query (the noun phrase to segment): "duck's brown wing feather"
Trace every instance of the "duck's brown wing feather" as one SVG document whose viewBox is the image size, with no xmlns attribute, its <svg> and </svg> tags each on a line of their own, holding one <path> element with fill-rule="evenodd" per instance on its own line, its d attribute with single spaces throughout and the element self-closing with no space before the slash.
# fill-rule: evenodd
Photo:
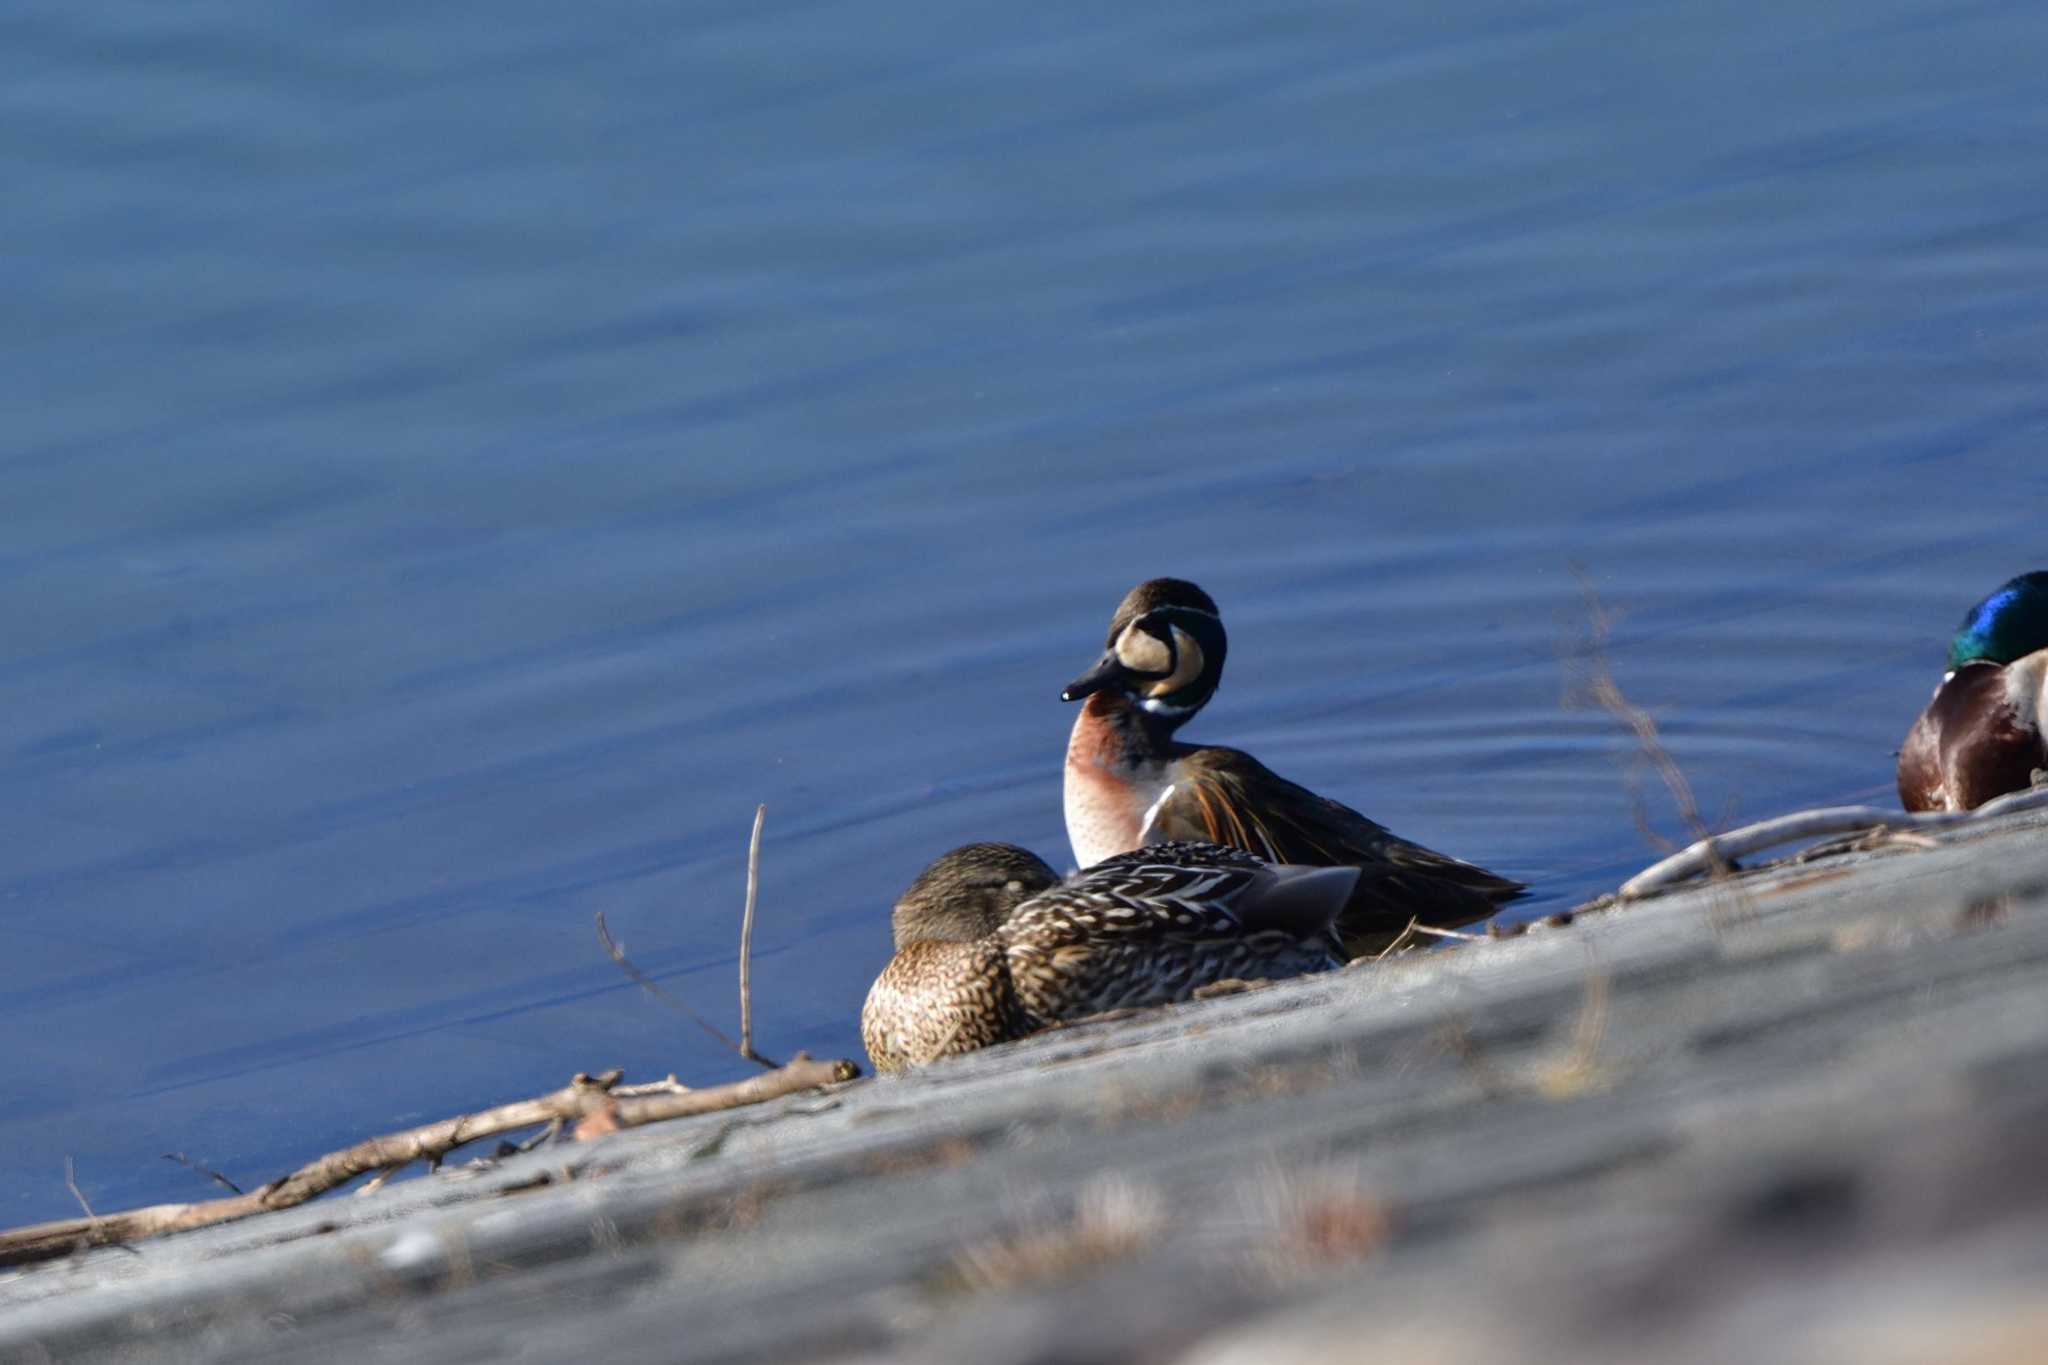
<svg viewBox="0 0 2048 1365">
<path fill-rule="evenodd" d="M 1359 867 L 1364 871 L 1338 926 L 1346 953 L 1354 957 L 1378 951 L 1405 929 L 1412 917 L 1434 927 L 1455 927 L 1485 918 L 1524 890 L 1520 883 L 1405 840 L 1352 809 L 1280 777 L 1245 752 L 1209 746 L 1178 754 L 1173 790 L 1153 814 L 1145 832 L 1147 840 L 1200 839 L 1244 848 L 1271 862 Z"/>
</svg>

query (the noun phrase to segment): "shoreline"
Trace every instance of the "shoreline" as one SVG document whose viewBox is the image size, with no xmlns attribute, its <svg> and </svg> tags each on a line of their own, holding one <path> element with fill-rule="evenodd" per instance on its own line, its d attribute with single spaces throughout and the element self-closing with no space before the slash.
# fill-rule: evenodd
<svg viewBox="0 0 2048 1365">
<path fill-rule="evenodd" d="M 79 1360 L 607 1358 L 625 1360 L 901 1359 L 1247 1361 L 1319 1349 L 1370 1357 L 1427 1348 L 1450 1358 L 1874 1358 L 1919 1337 L 1951 1346 L 1993 1326 L 2048 1333 L 2032 1291 L 2048 1258 L 2048 977 L 2048 818 L 2032 811 L 1938 833 L 1935 847 L 1896 846 L 1790 862 L 1577 915 L 1572 922 L 1040 1035 L 898 1078 L 861 1080 L 747 1109 L 672 1122 L 227 1224 L 0 1275 L 0 1358 Z"/>
</svg>

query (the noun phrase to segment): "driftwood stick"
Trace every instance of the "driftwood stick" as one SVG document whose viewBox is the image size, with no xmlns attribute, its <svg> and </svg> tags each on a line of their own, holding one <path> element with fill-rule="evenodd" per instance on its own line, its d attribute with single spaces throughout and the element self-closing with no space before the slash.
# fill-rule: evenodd
<svg viewBox="0 0 2048 1365">
<path fill-rule="evenodd" d="M 165 1233 L 185 1231 L 301 1204 L 362 1175 L 416 1161 L 437 1159 L 455 1147 L 478 1139 L 561 1120 L 576 1120 L 603 1113 L 618 1128 L 754 1104 L 859 1076 L 858 1066 L 843 1060 L 819 1061 L 800 1055 L 784 1067 L 732 1084 L 640 1099 L 616 1099 L 609 1093 L 622 1077 L 618 1071 L 576 1076 L 569 1085 L 546 1095 L 368 1140 L 325 1156 L 247 1194 L 208 1201 L 159 1205 L 100 1216 L 87 1216 L 0 1231 L 0 1267 L 62 1257 L 82 1247 L 120 1245 Z M 67 1168 L 67 1183 L 77 1190 Z"/>
<path fill-rule="evenodd" d="M 1876 830 L 1928 830 L 1954 828 L 2009 813 L 2048 807 L 2048 788 L 2037 788 L 2005 795 L 1972 811 L 1908 813 L 1870 806 L 1824 808 L 1793 813 L 1701 839 L 1630 878 L 1618 891 L 1623 900 L 1640 897 L 1722 866 L 1736 858 L 1792 842 L 1829 835 Z"/>
<path fill-rule="evenodd" d="M 750 837 L 746 885 L 738 963 L 740 1010 L 740 1035 L 739 1052 L 745 1058 L 767 1067 L 776 1067 L 776 1063 L 756 1052 L 752 1045 L 750 971 L 751 943 L 758 891 L 760 848 L 766 807 L 761 803 L 757 808 Z"/>
<path fill-rule="evenodd" d="M 847 1060 L 815 1060 L 800 1051 L 787 1063 L 771 1071 L 722 1086 L 673 1093 L 630 1097 L 609 1097 L 609 1110 L 620 1128 L 626 1128 L 761 1103 L 801 1091 L 855 1079 L 861 1074 L 857 1065 Z"/>
</svg>

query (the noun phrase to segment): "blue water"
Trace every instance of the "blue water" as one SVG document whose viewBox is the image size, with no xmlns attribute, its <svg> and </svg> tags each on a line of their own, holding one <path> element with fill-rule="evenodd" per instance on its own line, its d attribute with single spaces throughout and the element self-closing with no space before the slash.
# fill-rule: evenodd
<svg viewBox="0 0 2048 1365">
<path fill-rule="evenodd" d="M 730 1021 L 745 839 L 755 803 L 769 805 L 755 974 L 760 1045 L 857 1056 L 856 1009 L 887 953 L 886 906 L 924 860 L 965 839 L 1012 838 L 1061 860 L 1059 686 L 1094 656 L 1115 599 L 1142 576 L 1192 576 L 1219 598 L 1233 635 L 1229 677 L 1189 736 L 1234 743 L 1415 838 L 1534 882 L 1538 912 L 1605 890 L 1656 854 L 1631 817 L 1632 780 L 1665 834 L 1679 826 L 1608 716 L 1563 704 L 1586 621 L 1575 565 L 1617 613 L 1611 659 L 1717 819 L 1890 795 L 1892 755 L 1970 601 L 2042 557 L 2048 411 L 2048 12 L 2032 3 L 1564 4 L 868 3 L 356 5 L 18 1 L 0 15 L 0 296 L 0 487 L 0 1221 L 66 1216 L 65 1157 L 99 1209 L 213 1192 L 159 1154 L 182 1151 L 251 1185 L 357 1137 L 544 1090 L 603 1066 L 715 1083 L 747 1068 L 624 982 L 591 930 L 600 910 L 637 959 L 706 1012 Z"/>
</svg>

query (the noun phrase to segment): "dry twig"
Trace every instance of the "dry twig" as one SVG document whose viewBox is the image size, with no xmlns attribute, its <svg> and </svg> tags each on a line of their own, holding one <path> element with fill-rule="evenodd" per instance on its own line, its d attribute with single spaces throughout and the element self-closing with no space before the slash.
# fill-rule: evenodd
<svg viewBox="0 0 2048 1365">
<path fill-rule="evenodd" d="M 775 1063 L 757 1053 L 752 1046 L 750 972 L 751 941 L 757 899 L 761 840 L 766 808 L 764 803 L 758 805 L 750 836 L 746 887 L 738 965 L 741 1027 L 739 1050 L 742 1057 L 772 1068 Z"/>
<path fill-rule="evenodd" d="M 611 936 L 602 911 L 596 912 L 595 921 L 600 941 L 613 962 L 654 999 L 692 1021 L 742 1058 L 772 1071 L 781 1065 L 752 1047 L 750 971 L 752 929 L 757 900 L 761 838 L 766 808 L 762 803 L 757 808 L 750 839 L 738 966 L 741 1026 L 741 1036 L 737 1042 L 665 988 L 627 958 L 622 945 Z"/>
<path fill-rule="evenodd" d="M 749 965 L 752 925 L 757 896 L 760 841 L 766 806 L 757 807 L 748 857 L 748 881 L 740 947 L 741 1041 L 735 1042 L 635 966 L 610 934 L 601 911 L 596 917 L 599 938 L 615 963 L 652 996 L 692 1020 L 738 1054 L 764 1067 L 763 1073 L 735 1083 L 698 1089 L 682 1086 L 673 1075 L 648 1086 L 621 1087 L 621 1071 L 575 1076 L 567 1087 L 541 1096 L 367 1140 L 327 1155 L 253 1191 L 211 1201 L 157 1205 L 99 1218 L 78 1188 L 71 1160 L 66 1159 L 66 1183 L 86 1216 L 0 1231 L 0 1266 L 50 1259 L 84 1247 L 125 1244 L 159 1234 L 188 1230 L 300 1204 L 367 1174 L 377 1173 L 361 1193 L 372 1192 L 406 1166 L 423 1160 L 435 1169 L 449 1151 L 479 1139 L 545 1125 L 543 1136 L 551 1136 L 573 1121 L 579 1140 L 655 1122 L 742 1107 L 858 1077 L 860 1067 L 848 1060 L 817 1061 L 800 1052 L 786 1064 L 775 1063 L 752 1048 Z M 225 1178 L 177 1155 L 168 1157 L 234 1188 Z"/>
<path fill-rule="evenodd" d="M 1626 724 L 1669 790 L 1681 818 L 1693 835 L 1693 842 L 1629 879 L 1618 889 L 1621 900 L 1636 898 L 1703 874 L 1718 880 L 1734 875 L 1735 859 L 1800 840 L 1843 834 L 1889 833 L 1897 843 L 1926 848 L 1930 841 L 1912 832 L 1945 829 L 2010 813 L 2048 806 L 2048 789 L 2039 786 L 2006 795 L 1970 811 L 1909 813 L 1868 806 L 1822 808 L 1792 813 L 1715 835 L 1701 819 L 1691 787 L 1662 741 L 1653 718 L 1626 698 L 1613 676 L 1606 652 L 1612 620 L 1582 567 L 1573 567 L 1589 606 L 1590 636 L 1585 652 L 1588 696 Z M 1638 792 L 1631 790 L 1638 825 L 1652 841 L 1670 847 L 1669 842 L 1650 829 Z"/>
<path fill-rule="evenodd" d="M 1705 840 L 1711 834 L 1699 811 L 1695 795 L 1679 764 L 1664 744 L 1654 716 L 1629 700 L 1614 677 L 1608 653 L 1614 617 L 1605 607 L 1584 567 L 1572 566 L 1586 604 L 1590 632 L 1582 654 L 1585 671 L 1584 692 L 1596 704 L 1620 721 L 1634 735 L 1640 756 L 1651 764 L 1669 793 L 1681 821 L 1696 840 Z M 1631 778 L 1630 795 L 1636 822 L 1647 839 L 1668 848 L 1672 845 L 1652 828 L 1639 790 Z"/>
<path fill-rule="evenodd" d="M 1419 916 L 1415 916 L 1390 943 L 1370 960 L 1374 962 L 1378 962 L 1394 954 L 1408 945 L 1416 936 L 1420 923 Z"/>
<path fill-rule="evenodd" d="M 157 1205 L 103 1216 L 95 1215 L 77 1188 L 67 1160 L 67 1182 L 88 1216 L 0 1231 L 0 1267 L 60 1257 L 82 1247 L 123 1244 L 166 1233 L 184 1231 L 300 1204 L 363 1175 L 440 1157 L 465 1143 L 558 1120 L 579 1120 L 602 1114 L 609 1128 L 623 1128 L 750 1105 L 854 1078 L 859 1069 L 847 1061 L 819 1061 L 800 1053 L 785 1066 L 735 1083 L 674 1094 L 619 1099 L 610 1093 L 622 1075 L 617 1071 L 575 1077 L 568 1086 L 545 1095 L 371 1139 L 326 1155 L 247 1194 L 201 1202 Z"/>
<path fill-rule="evenodd" d="M 65 1159 L 65 1185 L 83 1211 L 88 1222 L 96 1226 L 99 1221 L 91 1205 L 76 1182 L 75 1175 L 75 1162 L 68 1154 Z"/>
<path fill-rule="evenodd" d="M 1700 874 L 1727 860 L 1808 838 L 1876 830 L 1927 830 L 1953 828 L 2002 815 L 2048 806 L 2048 788 L 2014 792 L 1968 812 L 1903 812 L 1868 806 L 1824 808 L 1792 813 L 1704 839 L 1653 865 L 1624 883 L 1619 893 L 1624 899 L 1639 897 Z"/>
<path fill-rule="evenodd" d="M 1584 567 L 1573 565 L 1573 571 L 1580 584 L 1588 612 L 1590 634 L 1584 654 L 1587 693 L 1593 701 L 1621 721 L 1635 737 L 1639 752 L 1658 774 L 1669 793 L 1682 823 L 1693 837 L 1691 848 L 1698 851 L 1703 868 L 1716 882 L 1728 880 L 1734 909 L 1738 915 L 1754 911 L 1746 893 L 1732 880 L 1737 869 L 1724 841 L 1714 835 L 1700 814 L 1695 796 L 1678 762 L 1665 745 L 1653 716 L 1627 698 L 1612 673 L 1608 649 L 1612 621 Z M 1629 790 L 1636 823 L 1649 841 L 1667 849 L 1673 845 L 1651 827 L 1639 789 L 1631 776 Z M 1718 933 L 1723 926 L 1718 906 L 1710 906 L 1709 921 Z"/>
</svg>

